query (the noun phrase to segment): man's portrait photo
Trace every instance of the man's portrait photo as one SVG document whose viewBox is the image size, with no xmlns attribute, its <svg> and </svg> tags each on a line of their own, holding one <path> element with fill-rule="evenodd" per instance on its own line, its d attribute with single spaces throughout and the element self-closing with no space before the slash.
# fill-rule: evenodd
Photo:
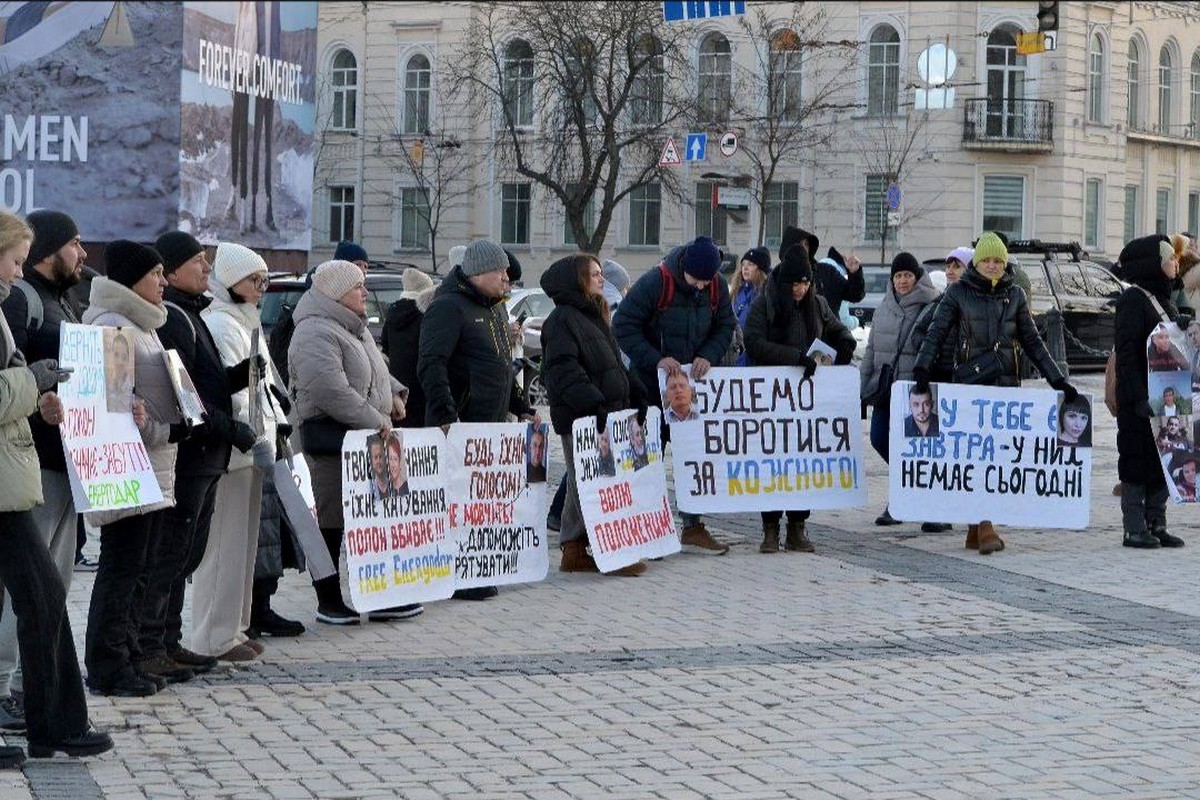
<svg viewBox="0 0 1200 800">
<path fill-rule="evenodd" d="M 548 424 L 544 423 L 537 425 L 532 425 L 527 426 L 526 457 L 527 482 L 531 484 L 536 483 L 544 483 L 547 479 Z"/>
<path fill-rule="evenodd" d="M 376 499 L 380 499 L 391 496 L 391 477 L 389 473 L 387 446 L 381 434 L 375 433 L 369 436 L 366 442 L 371 473 L 371 496 Z"/>
<path fill-rule="evenodd" d="M 910 386 L 908 396 L 909 414 L 905 417 L 904 426 L 904 436 L 909 437 L 930 437 L 939 435 L 939 424 L 938 417 L 935 412 L 936 400 L 936 391 L 931 385 L 927 392 L 919 392 L 915 383 Z"/>
<path fill-rule="evenodd" d="M 616 475 L 615 457 L 612 448 L 611 440 L 608 429 L 598 432 L 597 443 L 599 461 L 598 474 L 611 477 Z"/>
<path fill-rule="evenodd" d="M 636 471 L 649 465 L 649 461 L 644 430 L 638 423 L 636 418 L 631 416 L 628 422 L 630 449 L 630 454 L 633 470 Z"/>
<path fill-rule="evenodd" d="M 694 420 L 698 418 L 698 414 L 695 409 L 695 391 L 690 382 L 688 375 L 679 370 L 667 376 L 664 398 L 665 419 L 668 423 Z"/>
</svg>

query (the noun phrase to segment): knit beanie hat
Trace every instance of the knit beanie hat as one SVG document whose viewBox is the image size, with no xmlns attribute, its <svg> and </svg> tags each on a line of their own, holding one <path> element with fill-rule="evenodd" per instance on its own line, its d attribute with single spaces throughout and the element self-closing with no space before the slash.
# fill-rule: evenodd
<svg viewBox="0 0 1200 800">
<path fill-rule="evenodd" d="M 710 281 L 716 276 L 721 264 L 721 252 L 712 239 L 706 236 L 700 236 L 687 245 L 683 252 L 683 271 L 697 280 Z"/>
<path fill-rule="evenodd" d="M 35 235 L 24 264 L 32 267 L 56 252 L 80 234 L 73 219 L 65 213 L 47 210 L 41 210 L 30 213 L 25 220 Z"/>
<path fill-rule="evenodd" d="M 107 277 L 115 282 L 130 288 L 143 278 L 149 272 L 162 263 L 162 257 L 155 249 L 129 240 L 115 240 L 107 245 L 104 252 Z"/>
<path fill-rule="evenodd" d="M 364 282 L 364 277 L 362 269 L 352 262 L 341 260 L 332 260 L 323 263 L 317 267 L 313 275 L 313 289 L 325 296 L 338 301 L 347 293 Z"/>
<path fill-rule="evenodd" d="M 788 285 L 803 281 L 811 282 L 813 274 L 810 258 L 804 247 L 791 247 L 786 252 L 783 261 L 775 270 L 776 279 L 779 283 Z"/>
<path fill-rule="evenodd" d="M 220 284 L 228 289 L 251 274 L 268 271 L 265 260 L 251 249 L 239 244 L 230 242 L 223 242 L 218 245 L 214 259 L 213 272 L 216 279 Z"/>
<path fill-rule="evenodd" d="M 994 232 L 988 231 L 981 235 L 975 245 L 973 255 L 973 262 L 977 263 L 992 258 L 998 259 L 1004 263 L 1008 263 L 1008 254 L 1007 247 L 1000 237 Z"/>
<path fill-rule="evenodd" d="M 890 274 L 893 278 L 898 272 L 910 272 L 917 280 L 925 273 L 917 259 L 910 253 L 906 252 L 899 252 L 893 259 Z"/>
<path fill-rule="evenodd" d="M 613 260 L 604 260 L 602 263 L 602 273 L 603 279 L 623 294 L 631 286 L 631 277 L 625 268 L 620 264 Z"/>
<path fill-rule="evenodd" d="M 755 247 L 747 251 L 742 257 L 742 261 L 750 261 L 760 268 L 759 269 L 765 273 L 770 273 L 771 257 L 769 249 L 765 247 Z"/>
<path fill-rule="evenodd" d="M 370 261 L 366 251 L 361 245 L 349 240 L 342 240 L 337 246 L 333 255 L 333 260 L 356 261 Z"/>
<path fill-rule="evenodd" d="M 473 242 L 465 248 L 461 265 L 461 270 L 464 276 L 469 277 L 475 276 L 500 269 L 507 269 L 509 265 L 508 255 L 501 246 L 489 240 L 481 239 Z"/>
<path fill-rule="evenodd" d="M 458 245 L 450 248 L 448 255 L 448 262 L 451 268 L 457 267 L 461 266 L 464 255 L 467 247 L 462 245 Z"/>
<path fill-rule="evenodd" d="M 162 256 L 163 260 L 164 272 L 170 274 L 192 258 L 203 251 L 203 247 L 195 237 L 183 231 L 171 231 L 160 236 L 155 243 L 155 248 Z"/>
<path fill-rule="evenodd" d="M 417 268 L 410 267 L 405 269 L 402 275 L 402 285 L 405 293 L 415 294 L 434 285 L 432 278 Z"/>
<path fill-rule="evenodd" d="M 952 259 L 960 262 L 964 267 L 968 266 L 972 263 L 974 256 L 974 250 L 969 247 L 959 247 L 954 249 L 946 256 L 945 260 L 948 261 Z"/>
</svg>

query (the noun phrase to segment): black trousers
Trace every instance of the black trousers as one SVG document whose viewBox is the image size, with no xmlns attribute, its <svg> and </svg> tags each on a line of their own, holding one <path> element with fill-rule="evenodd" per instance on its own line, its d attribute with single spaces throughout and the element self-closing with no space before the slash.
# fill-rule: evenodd
<svg viewBox="0 0 1200 800">
<path fill-rule="evenodd" d="M 140 613 L 139 647 L 144 657 L 149 658 L 178 649 L 182 640 L 182 618 L 186 581 L 200 564 L 206 549 L 220 476 L 178 475 L 175 486 L 176 507 L 166 510 L 163 532 L 158 541 L 157 550 L 151 559 L 152 564 Z"/>
<path fill-rule="evenodd" d="M 778 523 L 782 518 L 785 512 L 781 511 L 765 511 L 759 513 L 763 523 Z M 786 512 L 789 520 L 806 521 L 812 513 L 808 510 L 791 510 Z"/>
<path fill-rule="evenodd" d="M 163 528 L 166 511 L 160 511 L 130 516 L 101 527 L 99 565 L 92 591 L 85 642 L 85 659 L 89 685 L 96 688 L 106 687 L 121 677 L 132 674 L 133 664 L 142 658 L 138 643 L 140 611 L 152 565 L 152 557 Z"/>
<path fill-rule="evenodd" d="M 86 732 L 89 726 L 86 699 L 66 607 L 66 594 L 61 579 L 29 511 L 0 513 L 0 583 L 10 596 L 17 619 L 17 633 L 21 664 L 24 674 L 24 698 L 28 740 L 40 743 L 54 742 Z"/>
<path fill-rule="evenodd" d="M 232 186 L 239 190 L 240 197 L 245 199 L 248 193 L 247 170 L 248 163 L 250 111 L 249 107 L 250 95 L 243 92 L 233 92 L 231 116 L 230 157 Z"/>
</svg>

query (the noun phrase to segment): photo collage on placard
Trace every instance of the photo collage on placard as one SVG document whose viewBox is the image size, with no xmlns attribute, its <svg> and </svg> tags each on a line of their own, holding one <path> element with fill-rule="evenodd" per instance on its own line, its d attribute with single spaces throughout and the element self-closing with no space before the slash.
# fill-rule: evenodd
<svg viewBox="0 0 1200 800">
<path fill-rule="evenodd" d="M 1168 484 L 1173 496 L 1181 502 L 1197 502 L 1196 481 L 1197 469 L 1200 459 L 1196 444 L 1200 429 L 1200 421 L 1192 409 L 1200 399 L 1200 373 L 1197 355 L 1200 351 L 1192 342 L 1200 340 L 1200 325 L 1193 325 L 1186 336 L 1175 327 L 1160 326 L 1152 333 L 1147 350 L 1148 376 L 1148 397 L 1151 413 L 1150 421 L 1159 455 L 1168 478 Z"/>
</svg>

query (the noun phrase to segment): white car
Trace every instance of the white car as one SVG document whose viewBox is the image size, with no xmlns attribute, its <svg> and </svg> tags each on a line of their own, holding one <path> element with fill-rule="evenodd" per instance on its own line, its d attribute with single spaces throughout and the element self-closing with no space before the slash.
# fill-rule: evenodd
<svg viewBox="0 0 1200 800">
<path fill-rule="evenodd" d="M 510 322 L 519 322 L 522 328 L 524 356 L 532 360 L 540 359 L 541 351 L 541 328 L 544 321 L 554 307 L 554 303 L 541 288 L 532 289 L 514 289 L 507 301 L 507 308 Z"/>
</svg>

